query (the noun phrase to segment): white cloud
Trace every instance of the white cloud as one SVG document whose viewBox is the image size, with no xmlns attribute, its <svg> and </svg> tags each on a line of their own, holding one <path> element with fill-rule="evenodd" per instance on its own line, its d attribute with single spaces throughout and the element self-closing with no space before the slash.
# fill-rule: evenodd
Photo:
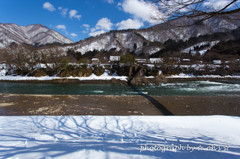
<svg viewBox="0 0 240 159">
<path fill-rule="evenodd" d="M 83 24 L 83 27 L 88 28 L 91 26 L 88 24 Z"/>
<path fill-rule="evenodd" d="M 73 37 L 77 37 L 78 35 L 75 33 L 74 33 L 69 34 Z"/>
<path fill-rule="evenodd" d="M 123 0 L 125 1 L 121 4 L 120 4 L 124 12 L 131 14 L 135 18 L 140 19 L 146 22 L 153 24 L 161 23 L 162 22 L 161 19 L 165 18 L 165 15 L 161 12 L 160 12 L 158 7 L 152 3 L 141 0 Z"/>
<path fill-rule="evenodd" d="M 134 19 L 126 19 L 128 20 L 124 20 L 119 23 L 116 24 L 116 25 L 118 28 L 118 30 L 129 29 L 138 29 L 143 26 L 144 26 L 143 22 L 140 21 L 136 19 L 132 20 Z"/>
<path fill-rule="evenodd" d="M 106 32 L 111 30 L 113 25 L 111 22 L 111 20 L 107 18 L 102 18 L 99 20 L 98 21 L 94 28 L 91 28 L 91 32 L 88 34 L 91 36 L 95 36 Z"/>
<path fill-rule="evenodd" d="M 202 4 L 210 9 L 214 10 L 218 10 L 222 9 L 227 5 L 233 1 L 231 0 L 210 0 L 205 2 Z"/>
<path fill-rule="evenodd" d="M 79 20 L 80 20 L 81 16 L 82 17 L 80 14 L 79 15 L 77 10 L 70 10 L 69 15 L 70 18 L 75 18 Z"/>
<path fill-rule="evenodd" d="M 102 18 L 97 22 L 96 26 L 96 29 L 100 29 L 108 31 L 112 29 L 113 24 L 112 24 L 110 19 L 106 18 Z"/>
<path fill-rule="evenodd" d="M 54 6 L 50 3 L 49 2 L 45 2 L 43 5 L 43 8 L 48 10 L 49 11 L 53 12 L 54 11 L 56 10 Z"/>
<path fill-rule="evenodd" d="M 66 26 L 64 25 L 57 25 L 56 28 L 60 30 L 64 30 L 65 31 L 66 30 Z"/>
<path fill-rule="evenodd" d="M 90 25 L 88 24 L 83 24 L 82 27 L 83 25 L 84 29 L 82 32 L 85 34 L 89 32 Z"/>
<path fill-rule="evenodd" d="M 114 0 L 105 0 L 106 2 L 111 4 L 114 3 Z"/>
<path fill-rule="evenodd" d="M 62 11 L 59 13 L 64 17 L 66 17 L 68 10 L 67 8 L 59 7 L 58 6 L 58 10 Z"/>
<path fill-rule="evenodd" d="M 197 0 L 177 0 L 171 1 L 167 0 L 163 0 L 158 3 L 158 5 L 160 10 L 164 11 L 165 14 L 169 16 L 170 16 L 176 13 L 182 13 L 191 11 L 197 6 L 195 5 L 191 5 L 195 2 L 192 2 Z"/>
<path fill-rule="evenodd" d="M 67 32 L 67 27 L 65 25 L 59 24 L 61 25 L 57 25 L 56 28 L 60 30 L 66 34 L 67 35 L 69 35 L 68 30 Z"/>
</svg>

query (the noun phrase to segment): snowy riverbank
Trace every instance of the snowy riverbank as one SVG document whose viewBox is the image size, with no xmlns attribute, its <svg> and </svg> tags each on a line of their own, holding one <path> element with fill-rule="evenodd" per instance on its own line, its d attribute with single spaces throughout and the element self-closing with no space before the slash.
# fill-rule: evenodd
<svg viewBox="0 0 240 159">
<path fill-rule="evenodd" d="M 115 84 L 117 80 L 118 81 L 120 81 L 116 83 L 123 83 L 128 81 L 128 77 L 126 76 L 112 76 L 105 74 L 98 76 L 97 76 L 93 74 L 88 77 L 66 77 L 46 76 L 39 77 L 21 76 L 10 76 L 12 75 L 4 76 L 0 76 L 0 81 L 12 81 L 19 82 L 23 81 L 36 82 L 52 82 L 63 83 L 70 82 L 68 83 L 77 82 L 78 80 L 79 83 L 83 82 L 92 84 L 92 82 L 98 84 L 101 80 L 104 85 L 107 81 L 109 85 L 109 82 Z M 141 84 L 154 84 L 170 82 L 180 82 L 184 80 L 186 81 L 197 80 L 201 81 L 216 80 L 216 81 L 221 80 L 239 80 L 240 76 L 223 76 L 215 75 L 199 76 L 195 76 L 183 74 L 179 75 L 166 76 L 165 78 L 166 80 L 158 81 L 160 80 L 155 81 L 153 76 L 147 77 L 146 75 L 145 79 L 146 79 L 144 83 Z M 116 80 L 113 83 L 112 80 Z"/>
<path fill-rule="evenodd" d="M 104 75 L 98 76 L 97 76 L 93 74 L 88 77 L 61 77 L 49 76 L 37 77 L 21 76 L 0 76 L 0 81 L 35 81 L 44 81 L 59 80 L 63 79 L 74 80 L 84 81 L 97 80 L 110 80 L 114 79 L 118 80 L 127 81 L 127 77 L 125 76 L 111 76 L 106 73 L 102 74 Z"/>
<path fill-rule="evenodd" d="M 185 79 L 190 78 L 194 78 L 205 79 L 203 78 L 208 79 L 225 79 L 223 78 L 228 79 L 240 79 L 240 75 L 231 75 L 233 76 L 228 75 L 224 76 L 216 75 L 206 75 L 198 76 L 186 74 L 181 73 L 178 75 L 173 75 L 165 77 L 170 79 L 171 77 L 172 79 L 177 78 L 187 78 Z"/>
<path fill-rule="evenodd" d="M 87 83 L 91 83 L 89 84 L 95 83 L 99 84 L 99 83 L 103 84 L 108 83 L 117 84 L 115 83 L 121 84 L 125 83 L 125 85 L 129 78 L 126 76 L 118 76 L 115 72 L 113 75 L 109 75 L 109 71 L 107 70 L 100 76 L 96 76 L 93 72 L 90 76 L 86 77 L 74 77 L 72 76 L 68 77 L 48 76 L 36 77 L 30 76 L 10 75 L 6 75 L 6 69 L 2 69 L 1 71 L 0 69 L 0 81 L 19 81 L 19 82 L 23 81 L 40 82 L 44 82 L 71 83 L 77 82 L 86 84 Z M 240 79 L 240 75 L 234 75 L 230 76 L 230 75 L 225 76 L 215 75 L 209 75 L 197 76 L 190 74 L 186 74 L 180 73 L 179 75 L 163 76 L 161 76 L 161 78 L 157 77 L 157 78 L 153 76 L 137 77 L 136 78 L 138 82 L 132 82 L 132 84 L 138 84 L 136 85 L 147 84 L 156 84 L 170 82 L 176 82 L 184 80 L 188 81 L 191 80 L 217 80 L 221 79 L 226 80 L 238 80 Z"/>
<path fill-rule="evenodd" d="M 10 117 L 0 116 L 0 158 L 68 158 L 181 158 L 211 159 L 215 158 L 222 159 L 234 159 L 240 157 L 240 117 L 221 116 L 169 117 L 132 116 L 128 117 L 112 116 L 41 116 Z"/>
</svg>

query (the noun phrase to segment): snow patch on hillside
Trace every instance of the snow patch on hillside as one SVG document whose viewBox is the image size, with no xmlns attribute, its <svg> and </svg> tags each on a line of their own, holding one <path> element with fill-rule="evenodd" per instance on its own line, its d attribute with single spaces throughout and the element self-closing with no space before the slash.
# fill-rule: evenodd
<svg viewBox="0 0 240 159">
<path fill-rule="evenodd" d="M 197 51 L 194 50 L 195 47 L 201 47 L 202 46 L 209 45 L 209 47 L 205 48 L 204 49 L 199 51 L 200 55 L 204 55 L 208 49 L 210 49 L 215 45 L 219 43 L 221 41 L 213 41 L 211 42 L 203 42 L 199 43 L 187 48 L 182 51 L 184 53 L 189 53 L 191 51 L 192 54 L 196 54 Z"/>
</svg>

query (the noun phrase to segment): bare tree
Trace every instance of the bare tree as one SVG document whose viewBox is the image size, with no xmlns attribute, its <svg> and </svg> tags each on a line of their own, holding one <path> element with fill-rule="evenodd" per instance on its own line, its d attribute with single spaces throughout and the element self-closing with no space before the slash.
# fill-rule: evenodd
<svg viewBox="0 0 240 159">
<path fill-rule="evenodd" d="M 0 51 L 1 57 L 0 58 L 0 62 L 5 62 L 8 66 L 11 70 L 13 67 L 12 65 L 15 57 L 14 57 L 13 53 L 12 55 L 8 49 L 1 49 Z"/>
<path fill-rule="evenodd" d="M 231 15 L 231 14 L 240 12 L 240 0 L 144 0 L 148 3 L 152 3 L 156 8 L 157 6 L 161 14 L 156 17 L 152 17 L 156 19 L 154 20 L 165 21 L 182 17 L 198 17 L 200 22 L 211 18 L 218 15 Z M 240 20 L 240 17 L 236 19 Z"/>
</svg>

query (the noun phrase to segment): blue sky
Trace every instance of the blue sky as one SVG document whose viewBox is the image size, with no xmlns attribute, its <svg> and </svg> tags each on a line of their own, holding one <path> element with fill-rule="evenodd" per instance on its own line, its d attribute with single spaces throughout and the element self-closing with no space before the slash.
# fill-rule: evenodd
<svg viewBox="0 0 240 159">
<path fill-rule="evenodd" d="M 165 12 L 159 10 L 160 4 L 154 5 L 143 0 L 1 0 L 0 11 L 0 23 L 15 23 L 19 25 L 41 24 L 57 31 L 74 41 L 78 41 L 91 36 L 95 36 L 111 30 L 134 29 L 145 28 L 162 22 L 161 19 L 168 19 Z M 206 0 L 202 5 L 207 9 L 211 9 L 215 10 L 222 7 L 232 1 L 230 0 Z M 171 1 L 167 1 L 168 5 L 172 5 L 172 11 L 180 9 Z M 181 11 L 189 11 L 186 8 Z M 238 0 L 236 4 L 240 3 Z"/>
<path fill-rule="evenodd" d="M 115 1 L 117 0 L 1 0 L 0 11 L 0 23 L 15 23 L 19 25 L 42 24 L 61 33 L 74 41 L 78 41 L 87 37 L 97 35 L 104 32 L 111 30 L 134 28 L 138 29 L 143 27 L 148 26 L 149 23 L 142 20 L 138 19 L 132 14 L 125 11 L 122 6 L 125 0 Z"/>
</svg>

